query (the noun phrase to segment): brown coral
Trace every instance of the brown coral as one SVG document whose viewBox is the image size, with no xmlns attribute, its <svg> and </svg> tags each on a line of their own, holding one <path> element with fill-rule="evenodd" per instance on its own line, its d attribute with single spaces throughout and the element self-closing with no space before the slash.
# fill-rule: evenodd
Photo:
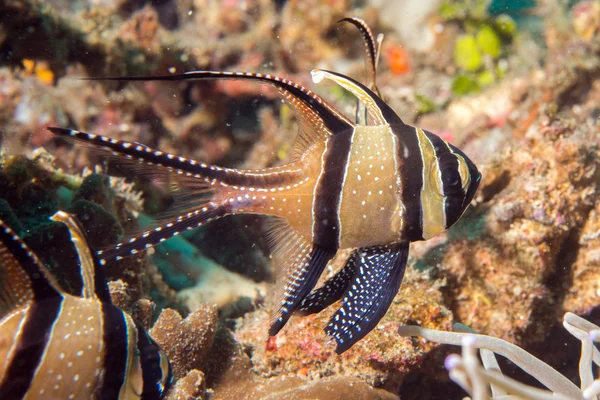
<svg viewBox="0 0 600 400">
<path fill-rule="evenodd" d="M 164 350 L 171 363 L 174 379 L 184 378 L 190 370 L 196 369 L 202 371 L 207 365 L 207 356 L 212 346 L 216 331 L 218 316 L 215 306 L 205 304 L 184 319 L 173 309 L 164 309 L 150 332 L 151 335 Z"/>
<path fill-rule="evenodd" d="M 206 381 L 205 383 L 204 373 L 195 369 L 190 370 L 186 376 L 178 380 L 165 396 L 165 400 L 200 400 L 204 399 Z"/>
</svg>

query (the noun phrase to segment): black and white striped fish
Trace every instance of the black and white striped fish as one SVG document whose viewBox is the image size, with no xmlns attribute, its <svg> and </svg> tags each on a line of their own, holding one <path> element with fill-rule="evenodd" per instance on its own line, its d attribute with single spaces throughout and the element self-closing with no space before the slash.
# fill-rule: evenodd
<svg viewBox="0 0 600 400">
<path fill-rule="evenodd" d="M 80 399 L 160 399 L 172 379 L 168 359 L 137 321 L 111 303 L 107 286 L 100 268 L 96 268 L 96 256 L 91 253 L 81 229 L 73 217 L 63 212 L 58 212 L 51 219 L 65 223 L 69 229 L 72 241 L 79 256 L 83 286 L 80 298 L 66 293 L 37 257 L 17 234 L 0 220 L 0 400 L 29 399 L 50 399 L 57 400 Z"/>
<path fill-rule="evenodd" d="M 314 93 L 300 85 L 281 77 L 254 73 L 199 71 L 167 76 L 102 78 L 110 80 L 135 81 L 186 81 L 220 79 L 239 79 L 272 84 L 296 114 L 300 129 L 293 157 L 288 165 L 260 170 L 242 170 L 217 167 L 156 150 L 143 145 L 62 128 L 49 128 L 55 135 L 89 144 L 110 151 L 114 160 L 126 164 L 140 174 L 170 185 L 175 200 L 173 209 L 158 218 L 159 226 L 98 253 L 104 264 L 153 246 L 173 236 L 227 215 L 247 213 L 272 215 L 277 221 L 270 234 L 274 247 L 274 258 L 282 270 L 275 289 L 276 302 L 269 333 L 276 335 L 294 312 L 318 312 L 342 298 L 342 304 L 324 330 L 338 342 L 337 353 L 343 352 L 371 331 L 386 312 L 402 281 L 411 241 L 426 240 L 446 230 L 456 222 L 473 199 L 481 177 L 476 167 L 463 152 L 434 134 L 405 124 L 377 93 L 375 74 L 381 38 L 375 40 L 367 25 L 360 19 L 348 18 L 360 31 L 365 39 L 369 63 L 370 83 L 366 86 L 344 75 L 324 70 L 312 70 L 313 81 L 330 79 L 355 95 L 365 108 L 368 119 L 357 113 L 363 123 L 354 123 Z M 319 289 L 313 290 L 325 267 L 339 249 L 355 248 L 345 267 Z"/>
</svg>

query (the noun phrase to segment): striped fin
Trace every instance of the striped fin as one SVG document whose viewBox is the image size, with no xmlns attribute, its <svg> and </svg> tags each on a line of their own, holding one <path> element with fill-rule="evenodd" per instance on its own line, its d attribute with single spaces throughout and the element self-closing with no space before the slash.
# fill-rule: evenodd
<svg viewBox="0 0 600 400">
<path fill-rule="evenodd" d="M 177 236 L 185 231 L 197 228 L 210 221 L 223 217 L 229 213 L 225 207 L 219 206 L 210 203 L 205 206 L 181 215 L 155 228 L 152 228 L 137 235 L 124 240 L 111 247 L 98 251 L 97 253 L 100 265 L 104 265 L 107 263 L 120 260 L 127 256 L 134 255 L 141 251 L 146 250 L 174 236 Z"/>
<path fill-rule="evenodd" d="M 338 344 L 336 351 L 340 355 L 370 332 L 385 314 L 398 291 L 404 274 L 408 256 L 409 243 L 400 243 L 391 245 L 373 247 L 357 250 L 349 261 L 354 267 L 356 272 L 349 288 L 344 297 L 342 306 L 333 316 L 325 329 L 326 333 L 334 338 Z"/>
<path fill-rule="evenodd" d="M 47 128 L 53 133 L 69 141 L 75 141 L 110 152 L 114 160 L 131 167 L 137 174 L 150 180 L 154 183 L 166 186 L 174 200 L 169 209 L 153 217 L 158 227 L 140 231 L 134 231 L 121 242 L 115 245 L 97 252 L 98 262 L 102 265 L 142 251 L 184 231 L 193 229 L 207 222 L 227 215 L 229 208 L 211 202 L 214 193 L 225 188 L 235 189 L 248 185 L 263 186 L 267 184 L 277 185 L 281 179 L 285 179 L 284 174 L 264 174 L 218 167 L 162 152 L 140 144 L 122 141 L 102 136 L 61 128 Z"/>
<path fill-rule="evenodd" d="M 354 262 L 351 262 L 355 254 L 352 254 L 342 269 L 339 270 L 334 276 L 329 279 L 320 287 L 314 290 L 307 296 L 301 302 L 297 312 L 302 315 L 308 315 L 320 312 L 342 298 L 348 289 L 355 275 L 355 269 Z"/>
<path fill-rule="evenodd" d="M 376 75 L 379 59 L 381 47 L 384 36 L 383 34 L 379 34 L 376 40 L 368 26 L 362 19 L 356 17 L 340 19 L 338 22 L 347 22 L 355 26 L 361 34 L 365 45 L 366 57 L 365 61 L 367 73 L 367 86 L 380 97 L 382 97 L 376 85 Z M 357 98 L 356 117 L 356 124 L 368 125 L 368 112 L 363 102 Z"/>
<path fill-rule="evenodd" d="M 360 32 L 365 43 L 366 61 L 368 73 L 367 86 L 380 97 L 382 97 L 376 85 L 376 76 L 382 43 L 384 36 L 383 34 L 379 34 L 376 40 L 369 27 L 362 18 L 354 17 L 340 19 L 338 22 L 347 22 L 355 26 Z"/>
<path fill-rule="evenodd" d="M 370 89 L 362 84 L 345 75 L 326 70 L 319 69 L 315 69 L 310 72 L 314 82 L 318 83 L 326 78 L 332 80 L 356 96 L 361 101 L 365 104 L 373 121 L 377 125 L 406 125 L 388 104 Z"/>
<path fill-rule="evenodd" d="M 310 243 L 300 236 L 285 222 L 278 221 L 267 234 L 267 238 L 272 249 L 272 256 L 277 274 L 276 285 L 273 298 L 273 311 L 270 323 L 269 335 L 274 336 L 281 330 L 303 299 L 314 287 L 328 262 L 333 258 L 336 252 L 326 251 Z"/>
<path fill-rule="evenodd" d="M 31 302 L 38 302 L 52 298 L 62 297 L 63 293 L 59 285 L 39 259 L 15 232 L 2 221 L 0 221 L 0 317 L 17 308 Z"/>
<path fill-rule="evenodd" d="M 185 81 L 227 79 L 252 80 L 268 83 L 276 87 L 282 97 L 292 109 L 298 118 L 301 128 L 298 141 L 300 145 L 305 142 L 311 143 L 319 139 L 334 135 L 339 132 L 353 128 L 354 124 L 346 117 L 313 92 L 299 84 L 278 76 L 267 74 L 244 72 L 206 71 L 191 71 L 181 74 L 158 76 L 116 77 L 98 78 L 88 78 L 92 80 L 121 81 Z"/>
<path fill-rule="evenodd" d="M 82 228 L 74 217 L 65 212 L 59 211 L 50 218 L 54 221 L 60 222 L 66 225 L 69 231 L 71 239 L 79 258 L 80 266 L 80 272 L 83 284 L 81 295 L 84 298 L 101 301 L 105 303 L 111 303 L 110 295 L 102 269 L 100 267 L 98 257 L 90 248 Z"/>
</svg>

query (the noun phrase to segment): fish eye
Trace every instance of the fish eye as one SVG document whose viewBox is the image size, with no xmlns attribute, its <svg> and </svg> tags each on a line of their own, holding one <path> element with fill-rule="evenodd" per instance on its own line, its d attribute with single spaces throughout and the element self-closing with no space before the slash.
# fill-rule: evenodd
<svg viewBox="0 0 600 400">
<path fill-rule="evenodd" d="M 437 168 L 431 168 L 432 178 L 435 178 L 439 183 L 435 187 L 440 189 L 438 191 L 440 195 L 445 196 L 463 195 L 468 188 L 469 180 L 462 177 L 459 169 L 460 167 L 460 161 L 456 156 L 450 153 L 444 153 L 437 159 Z"/>
</svg>

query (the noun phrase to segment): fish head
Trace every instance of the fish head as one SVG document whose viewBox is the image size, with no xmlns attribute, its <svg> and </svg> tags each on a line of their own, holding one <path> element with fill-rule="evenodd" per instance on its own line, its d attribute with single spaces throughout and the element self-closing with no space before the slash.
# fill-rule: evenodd
<svg viewBox="0 0 600 400">
<path fill-rule="evenodd" d="M 444 232 L 458 221 L 473 199 L 481 180 L 481 174 L 471 159 L 462 151 L 437 135 L 417 127 L 402 125 L 394 130 L 400 144 L 399 150 L 400 168 L 399 174 L 402 185 L 401 201 L 405 207 L 407 238 L 412 241 L 429 239 Z"/>
<path fill-rule="evenodd" d="M 441 149 L 438 153 L 438 163 L 441 181 L 441 195 L 444 201 L 446 221 L 445 226 L 446 229 L 450 228 L 462 215 L 472 201 L 481 181 L 481 173 L 471 159 L 463 152 L 452 144 L 445 142 L 446 146 Z"/>
</svg>

